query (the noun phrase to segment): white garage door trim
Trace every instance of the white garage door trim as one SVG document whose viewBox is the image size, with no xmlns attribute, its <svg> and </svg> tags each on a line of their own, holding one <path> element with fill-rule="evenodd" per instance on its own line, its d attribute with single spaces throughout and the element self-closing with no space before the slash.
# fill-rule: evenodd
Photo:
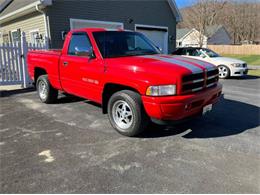
<svg viewBox="0 0 260 195">
<path fill-rule="evenodd" d="M 135 24 L 135 31 L 137 31 L 137 28 L 140 27 L 155 29 L 155 30 L 157 29 L 162 30 L 160 29 L 166 30 L 166 32 L 164 38 L 164 44 L 166 48 L 165 49 L 168 53 L 168 27 L 164 26 L 147 25 L 141 24 Z"/>
<path fill-rule="evenodd" d="M 74 23 L 77 22 L 85 22 L 89 24 L 107 24 L 118 25 L 122 27 L 120 28 L 124 28 L 124 24 L 119 22 L 102 21 L 96 20 L 79 19 L 70 18 L 70 29 L 74 29 L 73 26 Z"/>
</svg>

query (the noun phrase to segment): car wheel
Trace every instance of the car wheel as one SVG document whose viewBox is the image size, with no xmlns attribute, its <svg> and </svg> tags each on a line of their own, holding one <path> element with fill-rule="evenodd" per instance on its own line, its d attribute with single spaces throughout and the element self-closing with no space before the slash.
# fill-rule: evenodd
<svg viewBox="0 0 260 195">
<path fill-rule="evenodd" d="M 219 74 L 219 78 L 224 79 L 228 78 L 230 75 L 230 71 L 228 67 L 224 65 L 220 65 L 218 66 Z"/>
<path fill-rule="evenodd" d="M 43 75 L 39 76 L 36 83 L 36 87 L 38 94 L 39 97 L 42 102 L 45 103 L 49 104 L 55 102 L 57 98 L 58 94 L 58 90 L 54 89 L 51 85 L 48 80 L 48 76 L 46 75 Z"/>
<path fill-rule="evenodd" d="M 130 136 L 130 137 L 139 135 L 142 131 L 144 131 L 147 126 L 149 122 L 149 119 L 146 113 L 142 104 L 141 98 L 139 94 L 135 92 L 128 90 L 123 90 L 118 92 L 117 92 L 110 97 L 108 104 L 108 114 L 109 120 L 112 126 L 121 134 L 126 136 Z"/>
</svg>

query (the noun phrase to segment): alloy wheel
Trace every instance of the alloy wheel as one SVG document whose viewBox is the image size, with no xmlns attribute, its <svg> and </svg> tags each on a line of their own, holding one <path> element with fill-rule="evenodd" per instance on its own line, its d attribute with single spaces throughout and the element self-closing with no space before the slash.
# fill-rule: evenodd
<svg viewBox="0 0 260 195">
<path fill-rule="evenodd" d="M 47 86 L 45 82 L 43 81 L 39 81 L 38 87 L 39 93 L 40 98 L 44 100 L 47 98 L 47 92 L 48 94 L 47 87 Z"/>
<path fill-rule="evenodd" d="M 119 100 L 115 102 L 112 108 L 112 113 L 113 119 L 118 127 L 123 130 L 125 130 L 129 128 L 132 124 L 134 119 L 133 118 L 133 113 L 131 108 L 127 102 L 122 100 Z"/>
<path fill-rule="evenodd" d="M 220 66 L 219 69 L 219 77 L 222 78 L 226 78 L 228 75 L 228 71 L 227 67 L 224 66 Z"/>
</svg>

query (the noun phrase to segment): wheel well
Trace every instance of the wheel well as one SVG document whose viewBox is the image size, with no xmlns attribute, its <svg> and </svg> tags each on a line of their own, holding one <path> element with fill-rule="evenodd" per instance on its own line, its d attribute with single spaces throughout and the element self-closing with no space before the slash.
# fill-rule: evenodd
<svg viewBox="0 0 260 195">
<path fill-rule="evenodd" d="M 135 89 L 131 87 L 118 84 L 108 83 L 110 84 L 106 84 L 103 91 L 102 98 L 102 108 L 103 114 L 106 114 L 107 112 L 107 108 L 108 102 L 111 96 L 115 93 L 122 90 L 130 90 L 138 93 L 139 95 L 139 92 Z"/>
<path fill-rule="evenodd" d="M 47 71 L 46 73 L 45 69 L 37 67 L 36 67 L 34 71 L 34 82 L 36 83 L 39 76 L 47 74 Z"/>
<path fill-rule="evenodd" d="M 230 67 L 224 64 L 221 64 L 216 67 L 220 68 L 218 67 L 222 66 L 226 67 L 229 71 L 230 73 L 231 71 Z"/>
<path fill-rule="evenodd" d="M 226 65 L 224 64 L 221 64 L 217 65 L 217 67 L 222 66 L 224 66 L 230 68 Z"/>
</svg>

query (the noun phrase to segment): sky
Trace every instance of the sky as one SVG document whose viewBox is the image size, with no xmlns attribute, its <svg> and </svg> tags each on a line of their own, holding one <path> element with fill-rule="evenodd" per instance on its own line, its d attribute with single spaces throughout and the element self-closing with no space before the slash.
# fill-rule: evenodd
<svg viewBox="0 0 260 195">
<path fill-rule="evenodd" d="M 191 4 L 195 1 L 193 0 L 175 0 L 178 7 L 179 8 L 187 7 L 188 6 L 193 5 Z"/>
<path fill-rule="evenodd" d="M 196 0 L 175 0 L 178 7 L 179 8 L 188 7 L 186 6 L 191 6 Z M 260 3 L 260 0 L 235 0 L 238 2 L 247 2 Z"/>
</svg>

